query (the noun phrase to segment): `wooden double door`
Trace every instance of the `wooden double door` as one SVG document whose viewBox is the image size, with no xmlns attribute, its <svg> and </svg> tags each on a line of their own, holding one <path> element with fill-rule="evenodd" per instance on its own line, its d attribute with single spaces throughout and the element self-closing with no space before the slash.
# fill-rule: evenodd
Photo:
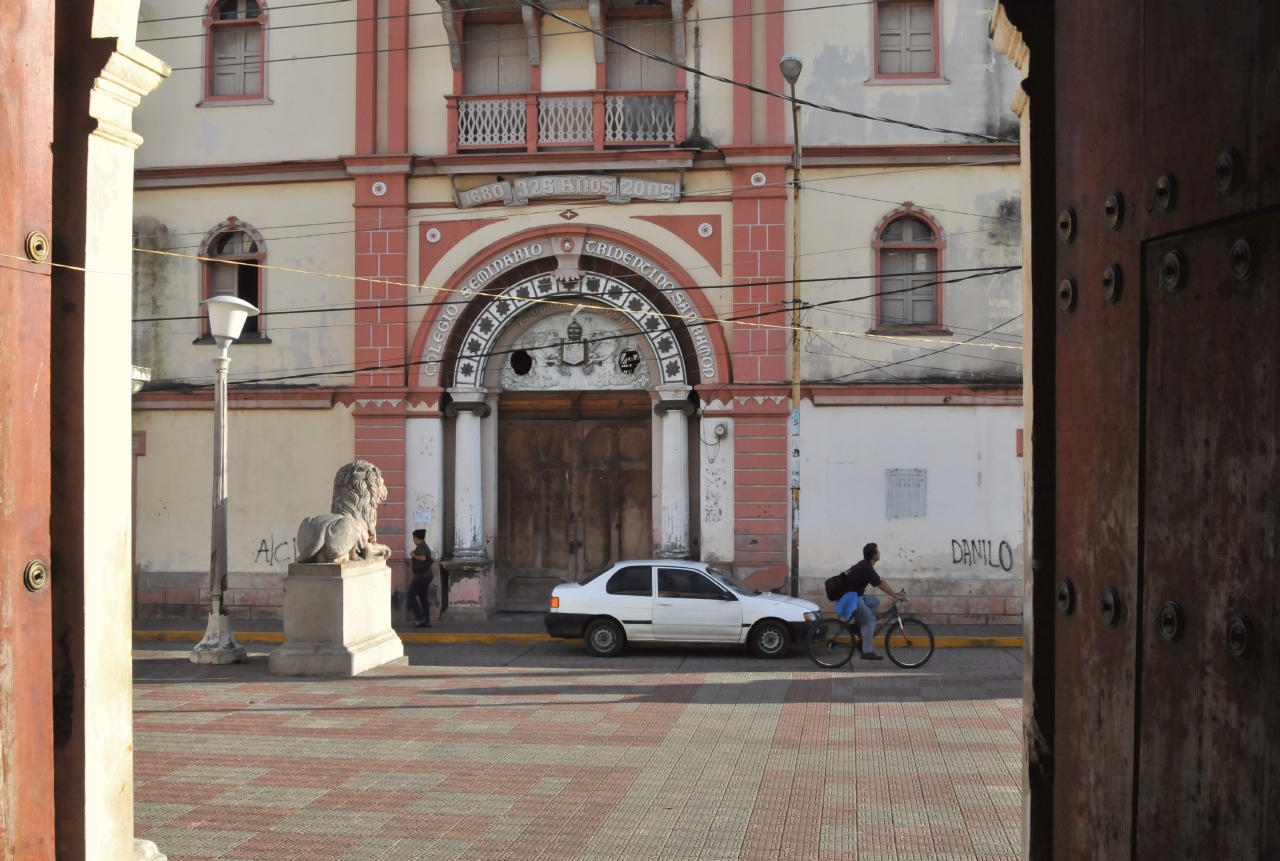
<svg viewBox="0 0 1280 861">
<path fill-rule="evenodd" d="M 500 406 L 497 569 L 501 609 L 516 611 L 546 610 L 553 587 L 563 582 L 582 582 L 620 560 L 652 557 L 652 444 L 648 394 L 641 403 L 637 398 L 615 398 L 585 405 L 575 397 L 564 410 L 564 399 L 524 400 Z"/>
</svg>

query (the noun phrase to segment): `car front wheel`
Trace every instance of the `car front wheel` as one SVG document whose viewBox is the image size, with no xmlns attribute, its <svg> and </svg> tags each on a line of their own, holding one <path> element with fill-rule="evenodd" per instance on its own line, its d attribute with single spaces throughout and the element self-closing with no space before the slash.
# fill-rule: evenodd
<svg viewBox="0 0 1280 861">
<path fill-rule="evenodd" d="M 791 635 L 787 626 L 781 622 L 773 621 L 764 621 L 753 628 L 749 638 L 750 647 L 756 656 L 762 658 L 778 658 L 787 654 L 791 643 Z"/>
<path fill-rule="evenodd" d="M 597 619 L 588 626 L 584 636 L 587 648 L 594 655 L 598 657 L 613 657 L 620 653 L 625 643 L 625 636 L 623 631 L 617 623 L 609 619 Z"/>
</svg>

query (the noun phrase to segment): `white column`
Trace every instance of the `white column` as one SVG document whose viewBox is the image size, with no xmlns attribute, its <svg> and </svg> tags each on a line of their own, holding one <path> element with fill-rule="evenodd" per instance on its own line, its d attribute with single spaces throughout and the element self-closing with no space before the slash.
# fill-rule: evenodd
<svg viewBox="0 0 1280 861">
<path fill-rule="evenodd" d="M 406 519 L 411 526 L 406 531 L 406 554 L 415 546 L 410 533 L 415 529 L 426 529 L 426 542 L 437 558 L 442 554 L 441 498 L 444 472 L 442 420 L 438 414 L 416 416 L 410 413 L 406 425 Z"/>
<path fill-rule="evenodd" d="M 734 558 L 735 540 L 734 451 L 733 420 L 727 412 L 718 412 L 701 419 L 700 433 L 703 444 L 699 445 L 701 473 L 700 488 L 701 516 L 700 535 L 701 560 L 708 562 L 732 562 Z M 723 408 L 723 404 L 714 401 L 716 406 Z"/>
<path fill-rule="evenodd" d="M 661 399 L 654 409 L 662 418 L 662 477 L 660 507 L 661 538 L 656 555 L 661 558 L 689 558 L 689 531 L 688 446 L 687 415 L 694 410 L 687 400 L 689 388 L 682 386 L 667 386 L 657 389 Z"/>
<path fill-rule="evenodd" d="M 481 417 L 488 412 L 484 389 L 450 389 L 453 402 L 446 409 L 446 414 L 455 416 L 454 477 L 454 539 L 453 558 L 479 560 L 487 559 L 484 538 L 484 521 Z"/>
</svg>

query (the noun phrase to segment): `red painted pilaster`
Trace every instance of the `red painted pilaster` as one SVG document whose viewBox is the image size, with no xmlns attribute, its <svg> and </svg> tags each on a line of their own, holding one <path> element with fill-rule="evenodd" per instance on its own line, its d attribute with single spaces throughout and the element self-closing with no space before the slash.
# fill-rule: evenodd
<svg viewBox="0 0 1280 861">
<path fill-rule="evenodd" d="M 780 164 L 737 165 L 733 168 L 734 258 L 734 299 L 733 378 L 736 383 L 785 382 L 788 378 L 787 364 L 788 332 L 782 328 L 789 323 L 786 312 L 790 260 L 786 257 L 786 194 L 784 166 Z M 754 176 L 758 182 L 762 175 L 765 183 L 759 186 L 751 184 Z"/>
<path fill-rule="evenodd" d="M 752 78 L 752 33 L 751 0 L 734 0 L 733 5 L 733 39 L 733 78 L 738 81 L 750 82 Z M 737 145 L 748 145 L 752 143 L 752 107 L 751 92 L 742 87 L 733 87 L 733 143 Z"/>
<path fill-rule="evenodd" d="M 383 156 L 363 159 L 347 158 L 347 169 L 355 179 L 355 274 L 358 279 L 355 283 L 355 387 L 405 387 L 407 377 L 407 310 L 408 252 L 407 183 L 410 160 L 409 156 Z"/>
<path fill-rule="evenodd" d="M 408 137 L 409 93 L 408 71 L 409 65 L 408 42 L 409 27 L 408 10 L 408 0 L 389 0 L 388 44 L 387 121 L 387 152 L 392 153 L 405 153 L 409 152 Z"/>
<path fill-rule="evenodd" d="M 387 491 L 387 500 L 378 507 L 378 541 L 394 549 L 389 563 L 393 570 L 393 584 L 400 585 L 408 578 L 401 548 L 405 547 L 406 513 L 406 489 L 405 468 L 406 446 L 406 412 L 405 389 L 385 393 L 365 391 L 354 395 L 355 441 L 355 457 L 372 463 L 380 469 Z"/>
<path fill-rule="evenodd" d="M 359 155 L 370 155 L 376 151 L 377 130 L 377 0 L 357 0 L 356 57 L 356 113 L 355 152 Z"/>
<path fill-rule="evenodd" d="M 782 389 L 766 389 L 770 395 L 746 395 L 750 390 L 735 387 L 734 420 L 735 574 L 756 588 L 771 589 L 783 585 L 789 573 L 789 555 L 787 451 L 789 404 Z"/>
<path fill-rule="evenodd" d="M 779 64 L 784 53 L 785 19 L 783 12 L 783 0 L 766 0 L 767 23 L 766 48 L 766 88 L 772 92 L 784 93 L 789 91 L 781 72 Z M 769 97 L 766 101 L 766 143 L 785 143 L 788 118 L 787 103 L 780 99 Z"/>
</svg>

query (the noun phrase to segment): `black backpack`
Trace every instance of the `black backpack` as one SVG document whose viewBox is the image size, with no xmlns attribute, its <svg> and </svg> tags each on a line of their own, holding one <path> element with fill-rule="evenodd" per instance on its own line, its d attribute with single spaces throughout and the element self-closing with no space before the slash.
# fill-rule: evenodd
<svg viewBox="0 0 1280 861">
<path fill-rule="evenodd" d="M 824 586 L 827 598 L 833 602 L 838 600 L 849 591 L 847 584 L 846 575 L 849 571 L 847 570 L 826 580 Z"/>
</svg>

